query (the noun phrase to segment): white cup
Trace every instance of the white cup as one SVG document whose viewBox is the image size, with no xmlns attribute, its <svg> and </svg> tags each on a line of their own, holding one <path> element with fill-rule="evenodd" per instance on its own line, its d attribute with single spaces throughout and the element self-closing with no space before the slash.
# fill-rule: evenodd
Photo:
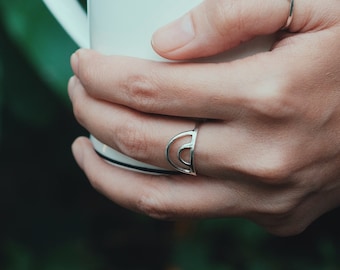
<svg viewBox="0 0 340 270">
<path fill-rule="evenodd" d="M 90 48 L 105 54 L 123 55 L 160 61 L 168 61 L 162 58 L 153 51 L 151 44 L 151 37 L 155 30 L 183 15 L 195 6 L 201 3 L 204 0 L 87 0 L 87 15 L 76 0 L 43 0 L 52 13 L 64 28 L 80 47 Z M 109 162 L 118 166 L 141 172 L 156 174 L 168 174 L 174 172 L 135 160 L 113 149 L 102 143 L 92 136 L 90 136 L 92 142 L 97 153 Z M 203 60 L 216 62 L 229 61 L 240 58 L 260 52 L 266 51 L 271 47 L 272 41 L 272 36 L 267 36 L 252 40 L 232 50 L 217 56 Z M 159 151 L 165 151 L 163 148 Z"/>
</svg>

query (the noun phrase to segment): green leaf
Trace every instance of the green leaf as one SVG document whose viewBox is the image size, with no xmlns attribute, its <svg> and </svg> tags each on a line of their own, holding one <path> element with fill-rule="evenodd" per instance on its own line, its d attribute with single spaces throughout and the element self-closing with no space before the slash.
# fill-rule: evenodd
<svg viewBox="0 0 340 270">
<path fill-rule="evenodd" d="M 53 119 L 56 115 L 56 95 L 52 93 L 46 85 L 41 80 L 37 73 L 32 67 L 31 63 L 23 55 L 14 43 L 9 39 L 8 34 L 4 31 L 2 23 L 0 25 L 0 37 L 1 43 L 0 54 L 2 70 L 1 71 L 1 109 L 0 114 L 9 113 L 28 124 L 37 126 L 45 126 L 53 122 Z"/>
<path fill-rule="evenodd" d="M 66 89 L 68 80 L 72 73 L 69 63 L 69 57 L 77 48 L 76 44 L 71 40 L 49 12 L 43 3 L 39 0 L 21 1 L 23 0 L 0 0 L 0 5 L 1 17 L 9 34 L 13 40 L 32 64 L 43 81 L 45 81 L 56 94 L 63 99 L 68 101 L 67 93 Z"/>
</svg>

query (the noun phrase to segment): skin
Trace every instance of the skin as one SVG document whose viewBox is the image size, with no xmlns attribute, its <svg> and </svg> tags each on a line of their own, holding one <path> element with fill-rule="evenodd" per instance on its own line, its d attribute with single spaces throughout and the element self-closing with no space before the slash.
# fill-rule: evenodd
<svg viewBox="0 0 340 270">
<path fill-rule="evenodd" d="M 273 234 L 284 236 L 300 233 L 317 218 L 340 205 L 340 6 L 338 0 L 313 1 L 307 0 L 296 0 L 293 20 L 288 31 L 279 31 L 287 19 L 289 1 L 207 0 L 183 17 L 157 31 L 153 36 L 152 43 L 155 51 L 164 57 L 176 60 L 189 59 L 216 54 L 225 51 L 259 35 L 277 34 L 277 40 L 271 51 L 227 63 L 163 63 L 122 56 L 104 56 L 90 50 L 81 49 L 71 56 L 71 64 L 75 75 L 70 80 L 68 87 L 76 118 L 86 129 L 104 143 L 136 159 L 162 167 L 171 169 L 164 155 L 164 150 L 170 138 L 181 132 L 193 129 L 198 119 L 206 119 L 200 124 L 195 151 L 195 163 L 198 175 L 156 176 L 136 173 L 109 165 L 96 155 L 88 138 L 77 138 L 72 147 L 76 161 L 86 174 L 93 187 L 119 205 L 156 218 L 167 219 L 225 217 L 237 216 L 252 220 Z"/>
</svg>

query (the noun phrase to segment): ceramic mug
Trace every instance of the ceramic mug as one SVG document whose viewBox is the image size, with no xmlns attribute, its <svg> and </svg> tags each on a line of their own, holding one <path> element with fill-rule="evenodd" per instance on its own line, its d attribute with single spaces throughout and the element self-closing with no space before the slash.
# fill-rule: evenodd
<svg viewBox="0 0 340 270">
<path fill-rule="evenodd" d="M 202 2 L 204 0 L 87 0 L 87 15 L 84 11 L 77 0 L 43 0 L 52 13 L 64 28 L 80 47 L 90 48 L 108 55 L 112 54 L 129 56 L 159 61 L 167 61 L 154 52 L 151 45 L 151 39 L 152 35 L 157 29 L 183 15 L 191 9 Z M 92 136 L 89 136 L 97 153 L 106 160 L 111 163 L 118 166 L 145 173 L 160 174 L 170 174 L 174 172 L 135 160 L 113 149 L 102 143 Z M 227 52 L 220 55 L 202 60 L 203 62 L 210 61 L 229 61 L 243 57 L 270 49 L 272 42 L 272 37 L 267 36 L 255 39 Z"/>
</svg>

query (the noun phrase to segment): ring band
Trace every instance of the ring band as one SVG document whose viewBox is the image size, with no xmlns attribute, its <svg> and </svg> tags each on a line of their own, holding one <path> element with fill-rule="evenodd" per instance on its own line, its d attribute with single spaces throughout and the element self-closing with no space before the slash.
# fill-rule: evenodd
<svg viewBox="0 0 340 270">
<path fill-rule="evenodd" d="M 292 22 L 294 10 L 294 0 L 289 0 L 290 2 L 289 12 L 288 15 L 287 20 L 285 24 L 285 25 L 280 29 L 284 31 L 285 30 L 289 29 L 290 26 Z"/>
<path fill-rule="evenodd" d="M 196 176 L 196 170 L 194 161 L 195 147 L 198 130 L 198 126 L 196 124 L 196 127 L 192 130 L 183 132 L 171 138 L 166 147 L 165 154 L 167 160 L 172 167 L 178 171 L 185 174 Z M 191 138 L 190 142 L 183 144 L 177 151 L 177 160 L 172 159 L 170 155 L 170 151 L 176 141 L 186 137 L 191 137 Z M 189 160 L 184 160 L 183 156 L 182 155 L 185 150 L 189 150 Z"/>
</svg>

